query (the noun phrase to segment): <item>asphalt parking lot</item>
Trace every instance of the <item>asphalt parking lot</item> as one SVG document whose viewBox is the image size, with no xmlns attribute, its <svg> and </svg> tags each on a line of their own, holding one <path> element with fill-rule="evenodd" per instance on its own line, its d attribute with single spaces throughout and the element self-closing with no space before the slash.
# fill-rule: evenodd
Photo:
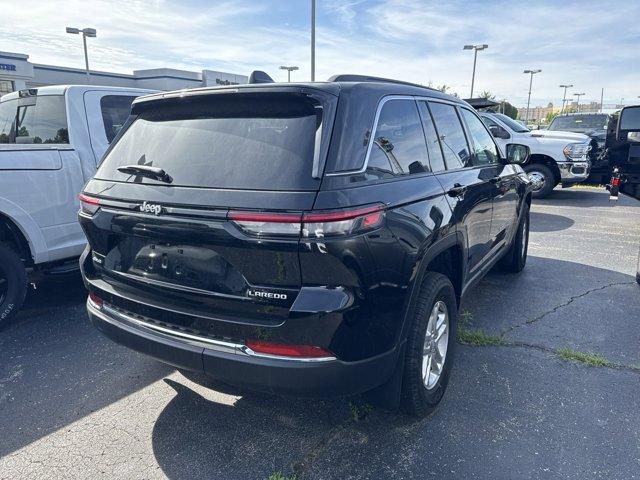
<svg viewBox="0 0 640 480">
<path fill-rule="evenodd" d="M 640 288 L 634 278 L 640 240 L 640 203 L 627 197 L 611 208 L 606 192 L 593 189 L 556 190 L 549 199 L 533 203 L 529 259 L 525 271 L 519 277 L 492 271 L 461 306 L 464 329 L 474 341 L 458 349 L 457 363 L 444 401 L 433 416 L 419 422 L 369 406 L 362 399 L 296 400 L 205 387 L 203 379 L 190 377 L 108 341 L 89 325 L 84 308 L 85 295 L 80 278 L 72 277 L 42 284 L 29 298 L 17 321 L 0 334 L 0 479 L 55 478 L 183 478 L 256 479 L 276 478 L 319 479 L 439 478 L 609 478 L 632 479 L 640 476 Z M 583 354 L 582 362 L 565 358 Z"/>
</svg>

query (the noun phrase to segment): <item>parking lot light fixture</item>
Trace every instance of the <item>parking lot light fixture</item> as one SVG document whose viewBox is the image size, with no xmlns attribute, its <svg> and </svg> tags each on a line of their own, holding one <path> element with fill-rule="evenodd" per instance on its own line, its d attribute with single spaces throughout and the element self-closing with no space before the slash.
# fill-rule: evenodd
<svg viewBox="0 0 640 480">
<path fill-rule="evenodd" d="M 523 73 L 528 74 L 530 74 L 530 80 L 528 96 L 525 119 L 525 124 L 527 124 L 528 123 L 531 93 L 532 93 L 532 83 L 533 75 L 534 75 L 543 71 L 540 69 L 527 69 L 523 71 Z"/>
<path fill-rule="evenodd" d="M 290 82 L 291 80 L 291 71 L 295 71 L 299 70 L 299 67 L 297 66 L 280 66 L 279 68 L 282 70 L 287 70 L 287 76 L 288 80 L 286 81 Z"/>
<path fill-rule="evenodd" d="M 577 103 L 576 107 L 578 114 L 580 111 L 580 97 L 586 94 L 583 92 L 581 93 L 574 93 L 573 95 L 577 97 Z"/>
<path fill-rule="evenodd" d="M 73 27 L 66 27 L 66 33 L 73 34 L 82 34 L 84 51 L 85 62 L 85 66 L 88 84 L 90 81 L 90 75 L 88 57 L 86 37 L 96 38 L 97 34 L 96 29 L 92 28 L 87 28 L 81 29 Z"/>
<path fill-rule="evenodd" d="M 488 48 L 488 44 L 480 44 L 476 45 L 464 45 L 462 50 L 474 50 L 474 58 L 472 76 L 471 90 L 470 94 L 470 98 L 473 98 L 474 85 L 476 68 L 477 59 L 477 55 L 478 51 L 483 50 Z"/>
<path fill-rule="evenodd" d="M 568 88 L 572 88 L 575 85 L 571 84 L 565 84 L 558 87 L 563 88 L 564 88 L 564 91 L 562 103 L 561 114 L 565 112 L 564 111 L 566 100 L 566 96 L 567 90 Z"/>
</svg>

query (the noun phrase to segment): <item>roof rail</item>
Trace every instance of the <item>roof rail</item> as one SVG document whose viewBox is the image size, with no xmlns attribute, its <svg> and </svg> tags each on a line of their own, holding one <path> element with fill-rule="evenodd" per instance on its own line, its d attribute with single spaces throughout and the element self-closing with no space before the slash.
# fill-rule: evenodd
<svg viewBox="0 0 640 480">
<path fill-rule="evenodd" d="M 329 78 L 327 82 L 377 82 L 398 84 L 418 87 L 425 88 L 433 90 L 432 88 L 422 85 L 414 83 L 398 80 L 364 75 L 350 74 L 338 74 Z"/>
</svg>

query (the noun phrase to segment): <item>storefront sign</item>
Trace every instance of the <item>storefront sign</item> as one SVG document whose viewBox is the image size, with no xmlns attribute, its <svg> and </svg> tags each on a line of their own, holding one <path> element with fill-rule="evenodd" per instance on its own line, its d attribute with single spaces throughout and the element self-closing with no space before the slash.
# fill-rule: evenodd
<svg viewBox="0 0 640 480">
<path fill-rule="evenodd" d="M 11 71 L 16 71 L 16 66 L 12 64 L 4 64 L 0 63 L 0 70 Z"/>
</svg>

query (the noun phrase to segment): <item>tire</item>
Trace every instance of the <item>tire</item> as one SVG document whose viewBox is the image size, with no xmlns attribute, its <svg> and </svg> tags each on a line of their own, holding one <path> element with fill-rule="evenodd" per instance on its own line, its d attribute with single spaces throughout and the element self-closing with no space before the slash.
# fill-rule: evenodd
<svg viewBox="0 0 640 480">
<path fill-rule="evenodd" d="M 532 180 L 538 179 L 542 182 L 539 187 L 533 188 L 532 197 L 538 199 L 547 197 L 551 192 L 557 183 L 553 172 L 545 165 L 535 163 L 537 164 L 531 164 L 524 167 L 525 172 L 532 177 Z"/>
<path fill-rule="evenodd" d="M 456 343 L 457 303 L 454 288 L 450 280 L 444 275 L 434 272 L 427 272 L 423 279 L 419 294 L 416 300 L 413 316 L 408 334 L 401 391 L 400 407 L 404 412 L 417 417 L 425 417 L 435 410 L 443 396 L 447 386 L 454 357 Z M 435 380 L 436 367 L 427 381 L 423 375 L 423 361 L 427 362 L 425 355 L 425 344 L 430 318 L 435 309 L 444 305 L 448 329 L 445 335 L 446 343 L 444 358 L 439 374 Z M 442 344 L 438 343 L 436 347 L 439 351 Z"/>
<path fill-rule="evenodd" d="M 27 276 L 25 268 L 17 253 L 3 244 L 0 244 L 0 329 L 7 325 L 23 305 L 27 290 Z"/>
<path fill-rule="evenodd" d="M 526 264 L 528 249 L 530 222 L 530 213 L 529 209 L 526 205 L 525 207 L 512 243 L 507 252 L 500 261 L 500 265 L 502 269 L 513 273 L 517 273 L 523 270 Z"/>
</svg>

